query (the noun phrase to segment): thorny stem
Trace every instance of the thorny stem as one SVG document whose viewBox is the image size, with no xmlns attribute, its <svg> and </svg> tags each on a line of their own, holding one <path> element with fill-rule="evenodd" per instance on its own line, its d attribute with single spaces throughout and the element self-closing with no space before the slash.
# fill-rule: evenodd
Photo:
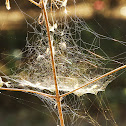
<svg viewBox="0 0 126 126">
<path fill-rule="evenodd" d="M 43 0 L 41 0 L 41 2 L 40 3 L 43 9 L 43 15 L 44 13 L 46 27 L 48 38 L 49 45 L 50 49 L 52 65 L 53 73 L 54 80 L 55 84 L 56 98 L 55 97 L 57 104 L 58 110 L 60 121 L 61 126 L 64 126 L 64 121 L 63 117 L 61 104 L 61 100 L 58 88 L 56 76 L 56 71 L 55 67 L 54 54 L 53 53 L 51 41 L 49 27 L 49 23 L 47 14 L 45 5 Z"/>
<path fill-rule="evenodd" d="M 78 90 L 91 84 L 107 76 L 120 70 L 126 68 L 126 65 L 124 65 L 122 66 L 117 68 L 99 77 L 91 81 L 83 86 L 80 87 L 74 90 L 64 94 L 59 97 L 63 97 L 73 93 Z"/>
</svg>

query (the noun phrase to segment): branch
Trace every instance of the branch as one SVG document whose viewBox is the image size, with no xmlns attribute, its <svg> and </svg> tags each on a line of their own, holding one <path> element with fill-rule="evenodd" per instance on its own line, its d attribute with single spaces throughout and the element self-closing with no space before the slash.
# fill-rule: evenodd
<svg viewBox="0 0 126 126">
<path fill-rule="evenodd" d="M 40 8 L 41 8 L 40 4 L 36 2 L 33 0 L 29 0 L 29 1 Z"/>
<path fill-rule="evenodd" d="M 18 91 L 22 92 L 33 93 L 45 96 L 46 97 L 55 99 L 56 97 L 56 96 L 44 93 L 36 91 L 30 90 L 21 89 L 7 88 L 1 88 L 0 86 L 0 90 L 13 91 Z"/>
<path fill-rule="evenodd" d="M 126 65 L 124 65 L 122 66 L 117 68 L 99 77 L 93 80 L 88 83 L 85 84 L 85 85 L 78 88 L 74 90 L 64 94 L 59 97 L 64 97 L 75 92 L 76 91 L 89 85 L 107 76 L 120 70 L 126 68 Z"/>
</svg>

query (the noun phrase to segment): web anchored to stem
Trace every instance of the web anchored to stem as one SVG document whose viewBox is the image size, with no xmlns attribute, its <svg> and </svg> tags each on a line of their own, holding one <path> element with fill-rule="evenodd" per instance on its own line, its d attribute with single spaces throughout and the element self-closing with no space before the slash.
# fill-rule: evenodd
<svg viewBox="0 0 126 126">
<path fill-rule="evenodd" d="M 92 31 L 84 22 L 84 26 L 79 18 L 75 19 L 75 20 L 71 18 L 71 22 L 77 23 L 72 25 L 72 27 L 69 27 L 68 24 L 66 26 L 59 23 L 60 24 L 58 28 L 57 23 L 54 19 L 57 17 L 53 13 L 54 10 L 64 7 L 66 15 L 67 13 L 66 7 L 67 3 L 67 0 L 51 0 L 51 5 L 49 9 L 51 10 L 50 14 L 47 13 L 47 0 L 42 0 L 38 3 L 32 0 L 28 0 L 37 6 L 41 9 L 41 13 L 39 17 L 39 25 L 41 30 L 41 34 L 37 33 L 37 39 L 33 45 L 28 45 L 29 47 L 31 46 L 35 52 L 31 56 L 27 57 L 34 62 L 28 66 L 29 71 L 25 70 L 22 72 L 26 73 L 28 72 L 30 73 L 28 77 L 22 77 L 16 76 L 12 77 L 2 76 L 1 80 L 0 79 L 1 85 L 0 90 L 5 90 L 16 91 L 27 92 L 41 95 L 50 99 L 55 99 L 58 111 L 61 126 L 64 126 L 64 120 L 62 106 L 61 102 L 64 97 L 68 95 L 73 93 L 80 96 L 87 93 L 97 94 L 98 91 L 103 91 L 110 82 L 116 77 L 112 74 L 122 69 L 126 68 L 126 65 L 123 64 L 122 66 L 115 69 L 114 70 L 104 67 L 110 60 L 109 58 L 101 56 L 92 51 L 97 50 L 98 46 L 84 43 L 86 48 L 83 48 L 77 45 L 83 41 L 79 39 L 82 29 L 86 30 L 99 38 L 103 39 L 108 38 L 98 34 Z M 53 95 L 41 92 L 44 89 L 56 92 L 56 95 Z M 33 89 L 33 90 L 14 88 L 17 87 L 29 87 Z M 9 11 L 10 5 L 9 0 L 6 0 L 6 6 Z M 12 82 L 2 82 L 2 78 L 6 78 Z M 122 64 L 119 61 L 111 60 L 112 62 Z M 62 94 L 58 91 L 63 91 L 68 93 Z M 92 49 L 88 50 L 86 47 L 91 46 Z M 34 88 L 38 88 L 40 91 L 34 91 Z M 53 21 L 48 20 L 49 15 L 51 15 L 51 20 Z M 64 22 L 66 21 L 66 17 L 63 18 Z M 73 36 L 69 33 L 73 31 Z M 51 22 L 53 22 L 53 26 L 51 26 Z M 109 39 L 114 41 L 114 39 L 110 38 Z M 38 29 L 32 28 L 36 31 Z M 54 88 L 53 82 L 56 86 Z M 79 22 L 81 24 L 76 24 Z M 40 66 L 40 71 L 38 70 Z M 44 20 L 45 26 L 43 23 Z M 46 42 L 48 41 L 48 45 Z M 103 62 L 107 62 L 106 64 Z M 100 71 L 104 71 L 103 73 Z M 53 32 L 56 31 L 56 33 Z M 117 41 L 120 42 L 122 41 Z"/>
</svg>

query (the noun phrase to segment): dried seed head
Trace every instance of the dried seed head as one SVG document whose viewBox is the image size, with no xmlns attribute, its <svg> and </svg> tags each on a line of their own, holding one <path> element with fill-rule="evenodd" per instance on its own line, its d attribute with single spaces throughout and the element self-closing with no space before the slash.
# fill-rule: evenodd
<svg viewBox="0 0 126 126">
<path fill-rule="evenodd" d="M 10 10 L 11 9 L 10 5 L 10 1 L 8 0 L 6 0 L 6 3 L 5 3 L 7 10 Z"/>
<path fill-rule="evenodd" d="M 67 47 L 65 42 L 61 42 L 63 43 L 59 43 L 59 45 L 62 50 L 66 50 Z"/>
<path fill-rule="evenodd" d="M 1 76 L 0 78 L 0 87 L 4 86 L 3 85 L 3 82 Z"/>
<path fill-rule="evenodd" d="M 64 0 L 61 6 L 62 7 L 66 7 L 67 3 L 67 0 Z"/>
<path fill-rule="evenodd" d="M 50 24 L 49 29 L 49 31 L 54 32 L 55 30 L 56 28 L 57 30 L 57 23 L 55 23 L 52 27 Z"/>
</svg>

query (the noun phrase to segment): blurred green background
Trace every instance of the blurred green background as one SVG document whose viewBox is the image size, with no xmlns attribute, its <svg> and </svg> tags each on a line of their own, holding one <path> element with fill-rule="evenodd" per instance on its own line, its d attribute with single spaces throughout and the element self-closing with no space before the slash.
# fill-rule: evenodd
<svg viewBox="0 0 126 126">
<path fill-rule="evenodd" d="M 30 18 L 26 15 L 25 18 L 17 6 L 18 4 L 21 10 L 34 18 L 38 16 L 41 11 L 36 7 L 27 1 L 18 0 L 16 5 L 15 1 L 11 1 L 11 11 L 6 10 L 4 3 L 6 2 L 1 0 L 0 3 L 0 70 L 4 72 L 5 74 L 9 75 L 11 72 L 10 68 L 14 67 L 15 64 L 14 61 L 10 63 L 9 61 L 13 58 L 15 58 L 15 62 L 19 57 L 15 57 L 15 52 L 23 48 L 26 44 L 27 26 L 25 19 L 26 17 L 30 22 Z M 85 19 L 88 24 L 92 29 L 98 33 L 120 40 L 125 42 L 126 38 L 126 0 L 99 0 L 101 1 L 95 0 L 77 0 L 76 6 L 81 10 L 78 10 L 77 16 Z M 17 92 L 1 91 L 0 98 L 0 126 L 55 126 L 56 124 L 52 117 L 48 111 L 48 109 L 43 108 L 43 104 L 37 97 L 25 93 Z M 112 82 L 106 89 L 105 93 L 108 100 L 115 119 L 119 126 L 125 126 L 126 124 L 126 71 L 125 73 Z M 118 46 L 119 50 L 115 50 L 115 54 L 119 54 L 121 49 L 124 53 L 126 48 L 124 45 L 123 48 Z M 68 6 L 72 7 L 73 2 L 70 0 Z M 108 48 L 107 42 L 105 47 Z M 89 38 L 87 35 L 87 42 Z M 126 58 L 126 55 L 123 56 Z M 16 99 L 19 98 L 20 100 Z"/>
</svg>

